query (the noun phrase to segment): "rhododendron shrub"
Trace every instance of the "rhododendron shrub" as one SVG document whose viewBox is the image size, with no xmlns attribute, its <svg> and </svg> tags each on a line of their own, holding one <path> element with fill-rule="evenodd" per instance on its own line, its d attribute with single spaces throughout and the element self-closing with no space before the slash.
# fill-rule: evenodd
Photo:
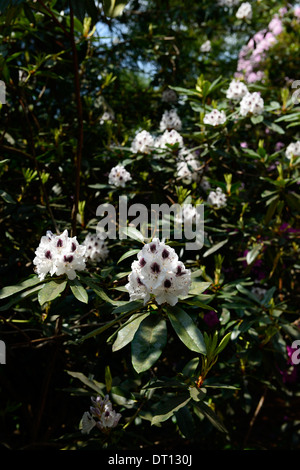
<svg viewBox="0 0 300 470">
<path fill-rule="evenodd" d="M 1 157 L 0 162 L 1 230 L 0 342 L 5 346 L 5 363 L 1 365 L 2 424 L 0 434 L 2 447 L 14 449 L 152 449 L 157 446 L 168 452 L 178 449 L 294 449 L 299 447 L 298 397 L 299 393 L 299 213 L 300 113 L 297 59 L 299 55 L 299 9 L 276 2 L 203 1 L 131 2 L 22 1 L 1 3 Z"/>
</svg>

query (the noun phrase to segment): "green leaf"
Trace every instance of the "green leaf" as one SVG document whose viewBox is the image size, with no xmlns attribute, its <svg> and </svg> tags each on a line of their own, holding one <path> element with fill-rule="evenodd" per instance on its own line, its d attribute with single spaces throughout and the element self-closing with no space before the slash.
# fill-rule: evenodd
<svg viewBox="0 0 300 470">
<path fill-rule="evenodd" d="M 167 341 L 167 328 L 165 319 L 155 314 L 152 314 L 143 320 L 140 325 L 131 343 L 132 365 L 138 374 L 147 370 L 158 360 Z"/>
<path fill-rule="evenodd" d="M 41 305 L 42 305 L 47 302 L 49 302 L 53 300 L 59 296 L 65 289 L 67 285 L 67 280 L 62 280 L 64 281 L 59 280 L 53 281 L 51 281 L 44 285 L 40 290 L 38 294 L 38 300 L 40 304 Z"/>
<path fill-rule="evenodd" d="M 149 312 L 139 314 L 133 314 L 125 324 L 121 328 L 118 332 L 117 337 L 111 349 L 114 351 L 120 350 L 132 341 L 136 332 L 139 327 L 140 323 L 149 315 Z"/>
<path fill-rule="evenodd" d="M 132 249 L 134 250 L 130 250 L 126 252 L 126 253 L 121 256 L 117 263 L 118 264 L 125 259 L 134 255 L 138 253 L 139 253 L 140 249 Z"/>
<path fill-rule="evenodd" d="M 119 306 L 129 303 L 126 301 L 117 301 L 113 299 L 111 299 L 101 287 L 98 283 L 98 279 L 94 278 L 87 277 L 79 273 L 78 274 L 79 278 L 82 283 L 86 285 L 95 292 L 95 294 L 101 298 L 104 301 L 113 305 Z"/>
<path fill-rule="evenodd" d="M 186 393 L 182 393 L 176 396 L 167 397 L 161 401 L 159 403 L 155 409 L 155 414 L 151 421 L 151 426 L 165 421 L 170 418 L 173 414 L 181 408 L 185 406 L 191 399 L 191 398 L 187 392 Z"/>
<path fill-rule="evenodd" d="M 104 384 L 102 384 L 96 381 L 85 376 L 83 373 L 70 371 L 65 371 L 71 376 L 79 380 L 85 385 L 97 392 L 98 395 L 104 396 L 105 391 L 104 388 Z"/>
<path fill-rule="evenodd" d="M 247 264 L 250 265 L 256 259 L 260 252 L 262 248 L 262 246 L 261 244 L 257 244 L 247 253 L 246 258 Z"/>
<path fill-rule="evenodd" d="M 196 429 L 195 428 L 195 424 L 192 413 L 191 412 L 188 407 L 189 406 L 184 406 L 180 408 L 174 413 L 174 414 L 176 418 L 176 422 L 180 431 L 184 438 L 188 439 L 192 439 L 194 438 Z"/>
<path fill-rule="evenodd" d="M 102 0 L 105 15 L 109 17 L 114 18 L 121 15 L 127 3 L 127 0 Z"/>
<path fill-rule="evenodd" d="M 141 232 L 134 227 L 121 227 L 120 230 L 123 234 L 130 238 L 140 242 L 144 243 L 144 237 Z"/>
<path fill-rule="evenodd" d="M 256 115 L 258 116 L 253 116 L 251 117 L 251 121 L 254 125 L 258 124 L 262 122 L 264 118 L 263 115 Z"/>
<path fill-rule="evenodd" d="M 5 202 L 11 204 L 16 204 L 16 202 L 8 193 L 3 190 L 0 190 L 0 195 Z"/>
<path fill-rule="evenodd" d="M 77 279 L 75 279 L 70 281 L 70 286 L 71 290 L 74 295 L 79 301 L 84 303 L 88 303 L 88 295 L 86 290 Z"/>
<path fill-rule="evenodd" d="M 203 257 L 206 257 L 218 250 L 228 242 L 228 239 L 227 239 L 218 243 L 206 251 L 203 255 Z"/>
<path fill-rule="evenodd" d="M 206 348 L 204 339 L 202 334 L 193 321 L 189 315 L 183 310 L 178 307 L 174 307 L 174 308 L 167 311 L 168 316 L 173 327 L 178 336 L 183 343 L 191 350 L 201 354 L 206 354 Z"/>
<path fill-rule="evenodd" d="M 216 349 L 214 353 L 215 355 L 216 356 L 222 352 L 227 345 L 229 341 L 231 336 L 231 331 L 224 336 Z"/>
<path fill-rule="evenodd" d="M 33 276 L 16 285 L 3 287 L 0 291 L 0 299 L 3 299 L 24 290 L 36 285 L 45 283 L 45 281 L 41 281 L 38 276 Z"/>
<path fill-rule="evenodd" d="M 225 427 L 219 418 L 213 410 L 207 404 L 202 401 L 198 402 L 193 402 L 193 403 L 205 417 L 207 417 L 212 424 L 220 431 L 225 433 L 229 433 Z"/>
</svg>

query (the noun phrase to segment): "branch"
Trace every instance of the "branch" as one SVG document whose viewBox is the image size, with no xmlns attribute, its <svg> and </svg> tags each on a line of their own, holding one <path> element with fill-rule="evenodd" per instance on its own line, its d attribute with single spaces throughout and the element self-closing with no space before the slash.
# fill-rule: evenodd
<svg viewBox="0 0 300 470">
<path fill-rule="evenodd" d="M 75 189 L 75 199 L 72 211 L 71 219 L 72 227 L 72 236 L 76 236 L 76 224 L 80 194 L 80 184 L 81 162 L 82 158 L 83 138 L 83 121 L 82 106 L 80 92 L 80 88 L 79 71 L 77 50 L 75 41 L 74 32 L 74 15 L 72 6 L 70 1 L 70 23 L 71 43 L 73 58 L 74 77 L 75 95 L 77 109 L 78 129 L 78 134 L 77 147 L 75 161 L 76 178 Z"/>
</svg>

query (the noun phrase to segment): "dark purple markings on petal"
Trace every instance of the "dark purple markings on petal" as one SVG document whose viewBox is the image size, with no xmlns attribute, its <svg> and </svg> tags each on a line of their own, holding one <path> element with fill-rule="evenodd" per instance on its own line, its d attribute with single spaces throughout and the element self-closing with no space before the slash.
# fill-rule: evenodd
<svg viewBox="0 0 300 470">
<path fill-rule="evenodd" d="M 146 265 L 146 260 L 143 258 L 142 257 L 139 261 L 140 266 L 143 267 Z"/>
<path fill-rule="evenodd" d="M 45 257 L 48 259 L 52 259 L 52 255 L 50 250 L 47 250 L 45 253 Z"/>
<path fill-rule="evenodd" d="M 71 250 L 73 253 L 76 249 L 77 248 L 75 243 L 73 242 L 72 241 Z"/>
<path fill-rule="evenodd" d="M 143 286 L 144 285 L 140 278 L 138 276 L 137 278 L 137 282 L 138 284 Z"/>
<path fill-rule="evenodd" d="M 72 255 L 66 256 L 65 254 L 64 259 L 64 261 L 67 262 L 71 263 L 73 260 L 74 259 Z"/>
<path fill-rule="evenodd" d="M 176 276 L 180 276 L 185 274 L 185 271 L 182 271 L 182 268 L 179 264 L 177 267 Z"/>
<path fill-rule="evenodd" d="M 159 273 L 160 271 L 160 267 L 158 263 L 154 262 L 151 266 L 151 269 L 153 273 Z"/>
<path fill-rule="evenodd" d="M 167 259 L 169 255 L 169 251 L 166 249 L 164 249 L 162 253 L 162 258 L 166 259 L 166 257 Z"/>
<path fill-rule="evenodd" d="M 156 250 L 156 245 L 157 244 L 153 243 L 151 244 L 150 245 L 150 250 L 153 254 Z"/>
<path fill-rule="evenodd" d="M 62 239 L 59 239 L 57 242 L 57 247 L 62 247 L 63 246 L 63 242 Z"/>
<path fill-rule="evenodd" d="M 168 279 L 167 278 L 164 282 L 164 287 L 166 288 L 170 288 L 172 284 L 170 280 Z"/>
</svg>

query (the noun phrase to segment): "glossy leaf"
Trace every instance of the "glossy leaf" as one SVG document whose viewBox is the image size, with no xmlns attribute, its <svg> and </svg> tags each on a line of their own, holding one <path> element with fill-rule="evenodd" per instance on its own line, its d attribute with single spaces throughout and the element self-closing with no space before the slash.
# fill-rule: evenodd
<svg viewBox="0 0 300 470">
<path fill-rule="evenodd" d="M 143 320 L 140 325 L 131 343 L 132 364 L 136 372 L 140 373 L 149 369 L 159 358 L 166 344 L 167 338 L 167 328 L 165 319 L 155 314 L 153 314 Z"/>
</svg>

